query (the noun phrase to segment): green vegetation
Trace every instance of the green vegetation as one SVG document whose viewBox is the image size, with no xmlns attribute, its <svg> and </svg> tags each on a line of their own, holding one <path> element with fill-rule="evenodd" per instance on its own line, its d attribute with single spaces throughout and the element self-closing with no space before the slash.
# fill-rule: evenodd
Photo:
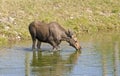
<svg viewBox="0 0 120 76">
<path fill-rule="evenodd" d="M 45 21 L 47 23 L 52 21 L 56 21 L 66 28 L 68 28 L 72 29 L 77 33 L 88 33 L 105 32 L 109 32 L 113 31 L 120 32 L 120 4 L 119 0 L 0 0 L 0 40 L 0 44 L 2 44 L 2 43 L 5 38 L 5 41 L 9 40 L 22 39 L 26 39 L 30 38 L 30 36 L 28 30 L 28 24 L 35 20 Z"/>
</svg>

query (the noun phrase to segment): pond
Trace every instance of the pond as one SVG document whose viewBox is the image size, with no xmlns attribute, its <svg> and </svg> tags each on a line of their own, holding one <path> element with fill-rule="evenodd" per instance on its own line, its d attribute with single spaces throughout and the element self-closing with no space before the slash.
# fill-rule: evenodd
<svg viewBox="0 0 120 76">
<path fill-rule="evenodd" d="M 50 52 L 51 47 L 52 48 L 49 44 L 43 43 L 42 46 L 42 50 L 31 51 L 31 44 L 32 44 L 31 40 L 27 41 L 22 41 L 14 43 L 9 42 L 11 43 L 0 48 L 0 76 L 120 76 L 120 34 L 97 34 L 95 35 L 83 35 L 79 37 L 80 41 L 80 44 L 82 48 L 81 51 L 75 51 L 75 49 L 69 46 L 66 42 L 62 42 L 60 46 L 61 46 L 62 50 L 60 51 L 54 52 Z"/>
</svg>

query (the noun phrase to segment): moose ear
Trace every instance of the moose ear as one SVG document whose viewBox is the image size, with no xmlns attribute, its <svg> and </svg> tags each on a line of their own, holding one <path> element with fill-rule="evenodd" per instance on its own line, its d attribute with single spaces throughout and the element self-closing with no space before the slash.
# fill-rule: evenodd
<svg viewBox="0 0 120 76">
<path fill-rule="evenodd" d="M 71 38 L 73 34 L 73 31 L 69 29 L 68 28 L 68 33 Z"/>
<path fill-rule="evenodd" d="M 68 33 L 71 33 L 72 32 L 69 28 L 68 31 Z"/>
</svg>

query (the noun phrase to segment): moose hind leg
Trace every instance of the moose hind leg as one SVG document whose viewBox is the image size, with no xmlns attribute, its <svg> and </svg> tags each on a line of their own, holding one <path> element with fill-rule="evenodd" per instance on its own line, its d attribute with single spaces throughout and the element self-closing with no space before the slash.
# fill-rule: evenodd
<svg viewBox="0 0 120 76">
<path fill-rule="evenodd" d="M 31 39 L 33 40 L 32 49 L 33 51 L 35 49 L 36 39 L 36 38 Z"/>
<path fill-rule="evenodd" d="M 40 49 L 41 43 L 38 39 L 37 44 L 37 48 Z"/>
</svg>

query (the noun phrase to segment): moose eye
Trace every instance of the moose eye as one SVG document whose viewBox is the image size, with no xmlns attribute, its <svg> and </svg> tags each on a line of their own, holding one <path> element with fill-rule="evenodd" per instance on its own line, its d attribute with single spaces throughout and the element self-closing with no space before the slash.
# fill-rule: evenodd
<svg viewBox="0 0 120 76">
<path fill-rule="evenodd" d="M 74 42 L 77 42 L 76 38 L 75 40 L 74 38 Z"/>
<path fill-rule="evenodd" d="M 76 40 L 75 42 L 77 42 Z"/>
</svg>

